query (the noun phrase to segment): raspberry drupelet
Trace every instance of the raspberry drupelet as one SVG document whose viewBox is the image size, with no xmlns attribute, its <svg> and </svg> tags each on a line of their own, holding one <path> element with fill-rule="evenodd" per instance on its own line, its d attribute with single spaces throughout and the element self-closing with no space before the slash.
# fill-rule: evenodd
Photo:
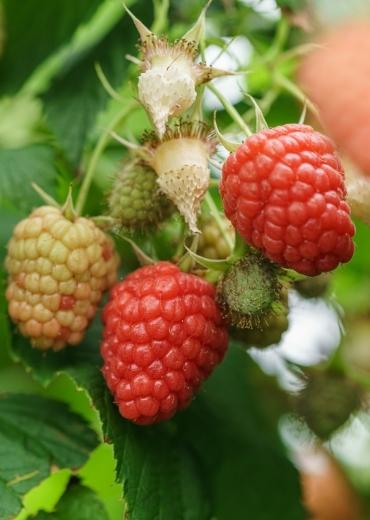
<svg viewBox="0 0 370 520">
<path fill-rule="evenodd" d="M 246 139 L 224 163 L 221 186 L 221 194 L 226 215 L 243 238 L 251 245 L 260 250 L 268 257 L 280 265 L 310 276 L 335 269 L 339 263 L 350 261 L 354 251 L 353 237 L 355 229 L 350 217 L 350 206 L 345 202 L 346 190 L 344 182 L 344 171 L 330 139 L 314 130 L 309 126 L 300 124 L 289 124 L 262 131 Z"/>
<path fill-rule="evenodd" d="M 103 311 L 104 335 L 101 351 L 104 361 L 103 374 L 119 408 L 122 416 L 138 424 L 150 424 L 168 419 L 177 411 L 187 406 L 202 382 L 223 359 L 228 343 L 228 335 L 215 299 L 215 287 L 197 276 L 179 271 L 178 267 L 168 262 L 158 263 L 138 269 L 112 288 L 110 300 Z"/>
</svg>

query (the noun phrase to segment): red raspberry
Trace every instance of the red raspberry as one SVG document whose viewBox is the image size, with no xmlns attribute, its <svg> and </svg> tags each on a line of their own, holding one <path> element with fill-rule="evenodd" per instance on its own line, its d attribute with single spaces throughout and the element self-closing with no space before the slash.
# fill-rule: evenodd
<svg viewBox="0 0 370 520">
<path fill-rule="evenodd" d="M 158 263 L 138 269 L 113 288 L 110 299 L 103 312 L 104 338 L 101 349 L 104 360 L 103 373 L 109 388 L 113 394 L 122 416 L 139 424 L 150 424 L 168 419 L 188 404 L 201 383 L 223 359 L 228 344 L 228 335 L 215 300 L 215 288 L 208 282 L 194 275 L 181 272 L 177 266 L 167 262 Z"/>
<path fill-rule="evenodd" d="M 350 209 L 345 200 L 344 172 L 332 143 L 327 137 L 315 131 L 309 126 L 297 124 L 289 124 L 262 131 L 248 139 L 224 162 L 221 186 L 221 194 L 226 215 L 245 240 L 272 260 L 283 266 L 311 276 L 334 269 L 341 262 L 346 262 L 351 259 L 354 249 L 352 239 L 355 229 L 350 219 Z"/>
<path fill-rule="evenodd" d="M 370 82 L 369 66 L 370 46 L 370 22 L 366 20 L 354 20 L 324 33 L 318 42 L 319 46 L 304 58 L 299 73 L 299 78 L 305 91 L 319 108 L 321 119 L 326 129 L 340 147 L 366 175 L 370 175 L 370 155 L 368 150 L 370 139 L 370 102 L 369 98 Z"/>
</svg>

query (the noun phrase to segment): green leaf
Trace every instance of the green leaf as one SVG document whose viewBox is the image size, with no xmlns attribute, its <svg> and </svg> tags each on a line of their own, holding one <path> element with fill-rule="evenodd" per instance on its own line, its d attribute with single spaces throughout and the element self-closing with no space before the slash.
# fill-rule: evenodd
<svg viewBox="0 0 370 520">
<path fill-rule="evenodd" d="M 55 164 L 54 150 L 50 146 L 41 144 L 35 144 L 26 147 L 15 149 L 0 149 L 0 218 L 1 222 L 0 231 L 0 262 L 2 263 L 6 253 L 6 245 L 10 238 L 15 225 L 30 212 L 33 208 L 44 204 L 40 197 L 31 186 L 31 182 L 35 182 L 54 198 L 57 192 L 57 170 Z"/>
<path fill-rule="evenodd" d="M 82 466 L 87 460 L 90 453 L 97 445 L 97 437 L 82 418 L 72 412 L 62 403 L 34 395 L 18 394 L 0 395 L 0 482 L 7 484 L 6 486 L 0 484 L 0 504 L 8 510 L 6 519 L 18 512 L 20 503 L 18 499 L 42 481 L 53 471 L 58 468 L 70 468 L 74 470 Z"/>
<path fill-rule="evenodd" d="M 347 312 L 351 313 L 366 314 L 369 308 L 370 279 L 369 269 L 368 248 L 370 237 L 370 227 L 360 221 L 356 221 L 356 233 L 354 237 L 355 247 L 354 255 L 351 261 L 341 266 L 333 273 L 332 288 L 338 302 Z"/>
<path fill-rule="evenodd" d="M 56 187 L 56 182 L 57 172 L 54 163 L 54 150 L 49 146 L 41 144 L 35 144 L 26 147 L 15 149 L 0 149 L 0 208 L 14 211 L 26 213 L 36 206 L 43 205 L 40 197 L 34 190 L 31 185 L 32 181 L 36 183 L 53 197 Z"/>
<path fill-rule="evenodd" d="M 205 385 L 196 403 L 190 407 L 186 413 L 179 416 L 180 432 L 184 439 L 191 442 L 209 480 L 213 515 L 220 520 L 243 520 L 248 517 L 260 520 L 270 520 L 274 518 L 284 518 L 284 520 L 296 520 L 306 518 L 300 499 L 300 488 L 298 474 L 288 459 L 274 427 L 267 420 L 263 411 L 265 406 L 256 386 L 252 385 L 250 381 L 256 368 L 244 351 L 233 345 L 223 363 Z M 267 385 L 264 377 L 261 386 Z"/>
<path fill-rule="evenodd" d="M 128 16 L 124 17 L 110 33 L 82 59 L 76 60 L 56 78 L 51 87 L 44 97 L 45 112 L 48 125 L 55 134 L 68 159 L 75 165 L 79 162 L 89 132 L 93 129 L 98 113 L 106 106 L 108 95 L 101 85 L 94 68 L 95 63 L 99 63 L 113 87 L 118 86 L 123 80 L 128 69 L 128 63 L 124 54 L 135 52 L 135 44 L 138 38 L 136 29 Z M 144 10 L 148 11 L 146 1 Z"/>
<path fill-rule="evenodd" d="M 6 40 L 5 51 L 0 62 L 1 92 L 16 91 L 40 63 L 69 40 L 79 25 L 87 22 L 94 13 L 101 0 L 22 0 L 22 5 L 13 0 L 3 0 L 4 14 L 6 22 Z"/>
<path fill-rule="evenodd" d="M 244 520 L 246 511 L 259 520 L 278 518 L 297 520 L 305 518 L 301 504 L 298 474 L 289 461 L 279 440 L 274 422 L 265 420 L 262 399 L 248 380 L 256 369 L 245 352 L 232 345 L 224 362 L 215 372 L 188 410 L 179 414 L 173 421 L 151 427 L 135 426 L 121 417 L 101 377 L 98 343 L 101 333 L 97 319 L 82 345 L 76 349 L 67 349 L 63 352 L 42 354 L 30 348 L 26 340 L 15 340 L 13 349 L 26 365 L 31 366 L 35 377 L 45 384 L 51 380 L 55 372 L 65 372 L 73 378 L 78 386 L 87 390 L 101 417 L 104 437 L 113 444 L 117 465 L 117 477 L 124 485 L 124 494 L 131 520 L 151 520 L 155 518 L 175 518 L 181 520 L 206 520 L 211 514 L 221 520 Z"/>
<path fill-rule="evenodd" d="M 93 490 L 80 484 L 76 481 L 72 480 L 69 486 L 57 505 L 55 512 L 50 513 L 40 512 L 35 516 L 35 520 L 110 520 L 104 506 Z"/>
<path fill-rule="evenodd" d="M 161 425 L 154 429 L 137 427 L 122 419 L 103 380 L 100 370 L 101 363 L 97 340 L 101 335 L 100 319 L 96 319 L 83 342 L 77 349 L 66 349 L 59 353 L 49 352 L 45 354 L 31 348 L 26 339 L 16 336 L 13 342 L 13 354 L 31 368 L 36 379 L 44 385 L 48 384 L 56 373 L 66 373 L 75 380 L 78 386 L 87 390 L 93 403 L 99 411 L 103 424 L 104 437 L 114 444 L 114 450 L 117 461 L 117 477 L 124 483 L 126 499 L 132 511 L 131 519 L 151 520 L 162 513 L 165 518 L 177 518 L 187 520 L 202 520 L 209 517 L 205 514 L 207 506 L 196 460 L 189 449 L 175 437 L 167 425 Z"/>
<path fill-rule="evenodd" d="M 42 137 L 40 121 L 42 109 L 40 100 L 37 100 L 28 95 L 19 95 L 11 97 L 3 97 L 0 101 L 0 148 L 16 148 L 24 146 L 34 142 L 40 142 Z"/>
<path fill-rule="evenodd" d="M 0 478 L 0 499 L 1 497 L 0 506 L 0 518 L 7 520 L 13 517 L 13 515 L 19 511 L 22 506 L 21 501 L 18 495 L 9 487 L 5 481 Z"/>
<path fill-rule="evenodd" d="M 128 505 L 129 517 L 133 520 L 151 520 L 155 518 L 175 518 L 181 520 L 205 520 L 209 518 L 209 505 L 206 482 L 202 477 L 202 469 L 191 447 L 181 440 L 176 433 L 175 423 L 147 428 L 141 428 L 128 423 L 122 419 L 118 413 L 116 407 L 107 406 L 107 413 L 102 414 L 103 421 L 107 436 L 114 443 L 114 450 L 117 461 L 117 477 L 124 485 L 124 497 Z"/>
<path fill-rule="evenodd" d="M 6 245 L 11 237 L 12 231 L 15 226 L 25 215 L 25 214 L 19 211 L 14 208 L 5 208 L 0 205 L 0 223 L 1 221 L 0 230 L 0 262 L 2 265 L 6 254 Z M 1 172 L 0 175 L 1 178 Z"/>
</svg>

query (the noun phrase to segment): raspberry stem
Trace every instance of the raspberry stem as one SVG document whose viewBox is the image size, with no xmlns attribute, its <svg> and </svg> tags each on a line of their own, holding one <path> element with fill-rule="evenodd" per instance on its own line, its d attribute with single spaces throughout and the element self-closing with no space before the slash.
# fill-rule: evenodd
<svg viewBox="0 0 370 520">
<path fill-rule="evenodd" d="M 178 262 L 178 266 L 181 271 L 186 272 L 191 272 L 194 266 L 195 261 L 194 258 L 196 255 L 195 251 L 198 249 L 199 239 L 199 235 L 195 235 L 189 248 L 185 244 L 184 246 L 186 252 Z"/>
<path fill-rule="evenodd" d="M 135 110 L 139 107 L 139 106 L 136 100 L 132 100 L 125 105 L 112 121 L 105 131 L 101 135 L 92 154 L 87 170 L 80 189 L 76 204 L 76 211 L 79 216 L 82 213 L 94 175 L 96 170 L 97 164 L 111 137 L 111 132 L 120 124 Z"/>
<path fill-rule="evenodd" d="M 32 188 L 33 188 L 40 197 L 46 204 L 60 209 L 60 205 L 56 202 L 54 198 L 53 198 L 48 194 L 39 186 L 35 183 L 31 183 Z"/>
<path fill-rule="evenodd" d="M 166 26 L 167 26 L 168 20 L 169 0 L 153 0 L 154 14 L 154 21 L 151 27 L 152 33 L 156 34 L 160 33 L 165 30 Z"/>
<path fill-rule="evenodd" d="M 265 55 L 263 60 L 267 63 L 271 63 L 275 61 L 278 57 L 286 43 L 289 33 L 290 27 L 288 22 L 285 17 L 282 17 L 278 25 L 274 40 L 269 50 Z"/>
<path fill-rule="evenodd" d="M 100 64 L 96 62 L 95 67 L 95 71 L 100 82 L 105 90 L 109 95 L 111 98 L 122 103 L 124 102 L 124 100 L 120 95 L 113 87 L 110 83 L 103 70 Z"/>
<path fill-rule="evenodd" d="M 306 43 L 308 44 L 304 44 L 297 46 L 282 53 L 277 59 L 278 62 L 281 63 L 288 61 L 291 59 L 298 58 L 303 56 L 309 53 L 314 50 L 319 49 L 321 46 L 315 43 Z"/>
<path fill-rule="evenodd" d="M 175 258 L 181 258 L 184 252 L 185 248 L 185 240 L 187 233 L 187 227 L 183 218 L 181 216 L 179 235 L 179 241 L 175 254 Z"/>
<path fill-rule="evenodd" d="M 209 210 L 221 232 L 222 236 L 231 250 L 233 249 L 234 245 L 225 227 L 224 223 L 221 218 L 217 207 L 210 193 L 208 191 L 205 196 L 205 201 L 208 206 Z"/>
<path fill-rule="evenodd" d="M 306 104 L 308 109 L 313 113 L 315 117 L 319 119 L 319 113 L 316 107 L 294 83 L 289 79 L 285 76 L 279 72 L 275 71 L 274 76 L 274 81 L 276 85 L 281 87 L 288 92 L 300 102 Z"/>
<path fill-rule="evenodd" d="M 274 87 L 268 90 L 261 100 L 259 100 L 259 106 L 264 114 L 268 113 L 270 111 L 271 107 L 276 100 L 280 92 L 280 87 Z M 248 123 L 252 121 L 255 116 L 255 111 L 253 107 L 247 110 L 242 116 L 243 120 L 247 121 Z M 226 133 L 230 132 L 233 128 L 234 122 L 224 129 Z"/>
<path fill-rule="evenodd" d="M 147 255 L 135 242 L 126 236 L 118 234 L 117 236 L 128 243 L 132 248 L 141 266 L 150 265 L 156 264 L 154 263 L 157 261 Z"/>
<path fill-rule="evenodd" d="M 282 277 L 289 282 L 293 282 L 305 280 L 308 278 L 306 275 L 299 273 L 291 269 L 285 269 L 283 274 Z"/>
<path fill-rule="evenodd" d="M 253 133 L 247 124 L 240 115 L 235 108 L 223 95 L 215 86 L 211 84 L 207 84 L 207 88 L 217 97 L 222 104 L 225 109 L 233 120 L 248 137 L 252 136 Z"/>
</svg>

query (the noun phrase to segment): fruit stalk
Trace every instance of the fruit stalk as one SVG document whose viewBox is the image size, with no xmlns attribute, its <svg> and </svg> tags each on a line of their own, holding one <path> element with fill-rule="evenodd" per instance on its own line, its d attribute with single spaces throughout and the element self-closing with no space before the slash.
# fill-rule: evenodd
<svg viewBox="0 0 370 520">
<path fill-rule="evenodd" d="M 111 132 L 115 130 L 118 125 L 122 124 L 131 113 L 139 107 L 135 99 L 125 105 L 117 114 L 105 131 L 101 135 L 93 152 L 83 180 L 81 186 L 76 204 L 76 211 L 79 216 L 83 211 L 91 184 L 93 180 L 98 162 L 103 152 L 104 151 L 111 136 Z"/>
</svg>

